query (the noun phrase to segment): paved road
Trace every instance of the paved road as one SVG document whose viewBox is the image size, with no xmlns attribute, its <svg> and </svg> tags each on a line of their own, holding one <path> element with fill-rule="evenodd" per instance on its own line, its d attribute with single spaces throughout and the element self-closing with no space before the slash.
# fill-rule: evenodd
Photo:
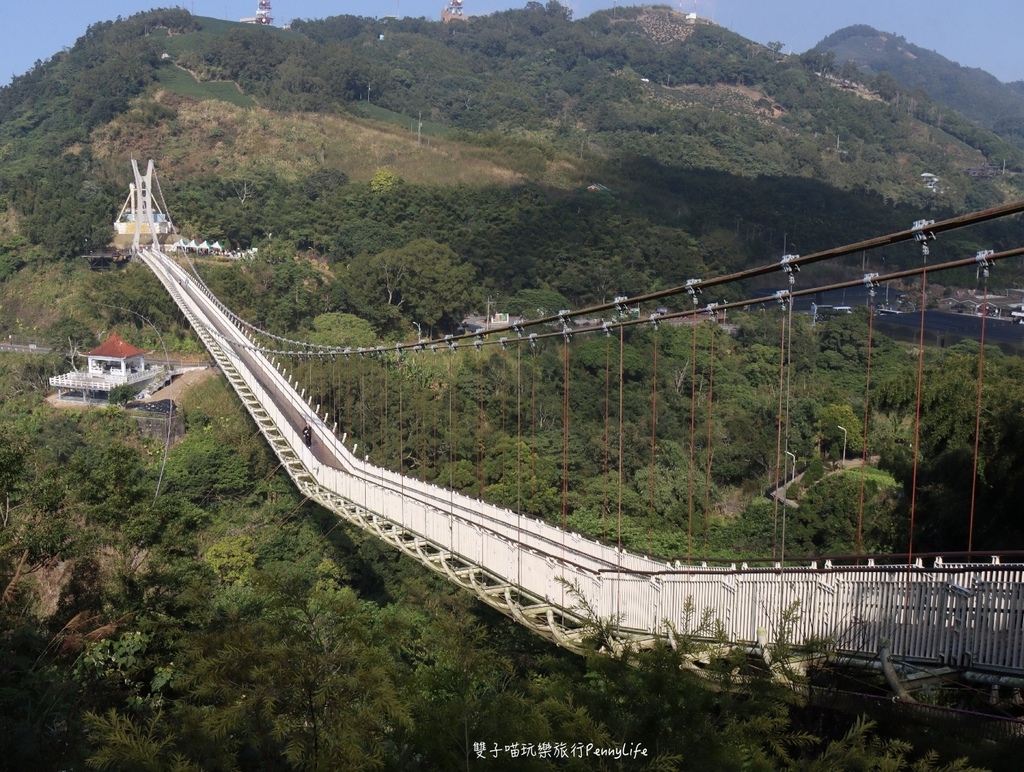
<svg viewBox="0 0 1024 772">
<path fill-rule="evenodd" d="M 929 310 L 925 314 L 925 345 L 951 345 L 961 339 L 981 340 L 982 317 Z M 1014 324 L 1004 319 L 987 319 L 985 326 L 985 338 L 987 342 L 1003 345 L 1011 348 L 1024 345 L 1024 325 Z M 920 328 L 921 318 L 919 312 L 906 313 L 881 316 L 876 319 L 876 327 L 890 335 L 899 330 L 917 333 Z"/>
<path fill-rule="evenodd" d="M 43 354 L 47 354 L 51 351 L 51 347 L 35 344 L 29 344 L 23 345 L 4 342 L 0 342 L 0 351 L 4 351 L 18 353 Z"/>
</svg>

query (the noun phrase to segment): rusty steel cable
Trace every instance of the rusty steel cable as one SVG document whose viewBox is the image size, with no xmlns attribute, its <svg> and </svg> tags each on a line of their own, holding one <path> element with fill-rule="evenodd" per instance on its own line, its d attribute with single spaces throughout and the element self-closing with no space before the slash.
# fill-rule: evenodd
<svg viewBox="0 0 1024 772">
<path fill-rule="evenodd" d="M 707 560 L 708 532 L 708 521 L 710 509 L 710 491 L 712 458 L 714 386 L 714 337 L 715 325 L 711 325 L 709 331 L 710 338 L 709 349 L 709 379 L 708 412 L 707 418 L 708 436 L 706 450 L 705 481 L 705 496 L 703 524 L 703 548 L 702 555 L 703 559 Z"/>
<path fill-rule="evenodd" d="M 983 298 L 981 309 L 982 318 L 978 368 L 975 426 L 972 473 L 971 500 L 968 529 L 968 553 L 972 552 L 977 490 L 979 449 L 980 442 L 981 422 L 982 395 L 984 376 L 985 352 L 985 324 L 987 316 L 988 283 L 989 273 L 987 261 L 982 267 L 984 277 Z"/>
<path fill-rule="evenodd" d="M 871 305 L 869 309 L 865 393 L 862 454 L 858 518 L 857 547 L 856 552 L 862 552 L 864 504 L 865 500 L 866 472 L 868 449 L 868 434 L 869 428 L 871 370 L 873 343 L 874 292 L 874 285 L 869 283 L 869 293 Z"/>
<path fill-rule="evenodd" d="M 694 505 L 694 472 L 695 456 L 694 452 L 696 417 L 696 369 L 697 347 L 697 319 L 691 320 L 692 334 L 691 375 L 691 393 L 689 447 L 688 498 L 687 560 L 688 564 L 691 559 L 691 547 Z"/>
<path fill-rule="evenodd" d="M 783 382 L 785 358 L 786 317 L 783 313 L 781 320 L 780 362 L 779 369 L 777 440 L 775 471 L 775 482 L 773 524 L 773 544 L 772 553 L 774 559 L 778 546 L 778 515 L 782 484 L 780 476 L 780 468 L 782 452 L 783 395 L 784 396 Z"/>
</svg>

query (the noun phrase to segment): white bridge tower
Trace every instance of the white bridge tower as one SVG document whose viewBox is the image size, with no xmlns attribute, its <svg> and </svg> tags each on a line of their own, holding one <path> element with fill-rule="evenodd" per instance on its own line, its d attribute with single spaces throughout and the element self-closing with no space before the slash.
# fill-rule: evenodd
<svg viewBox="0 0 1024 772">
<path fill-rule="evenodd" d="M 138 251 L 144 236 L 147 241 L 151 239 L 153 247 L 160 248 L 161 236 L 166 236 L 174 232 L 174 226 L 166 212 L 166 205 L 162 204 L 162 195 L 156 175 L 153 160 L 149 160 L 145 174 L 140 173 L 137 160 L 132 159 L 134 182 L 130 184 L 129 194 L 114 225 L 117 234 L 125 236 L 132 235 L 132 252 Z M 153 196 L 153 186 L 154 182 L 161 201 L 159 206 Z"/>
</svg>

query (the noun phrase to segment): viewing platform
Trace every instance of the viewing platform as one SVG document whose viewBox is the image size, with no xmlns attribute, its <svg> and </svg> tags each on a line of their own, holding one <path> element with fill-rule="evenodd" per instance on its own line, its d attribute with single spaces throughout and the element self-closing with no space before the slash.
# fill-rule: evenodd
<svg viewBox="0 0 1024 772">
<path fill-rule="evenodd" d="M 165 374 L 166 368 L 161 365 L 146 365 L 145 352 L 125 342 L 114 333 L 101 345 L 87 354 L 88 368 L 84 371 L 74 371 L 51 377 L 48 382 L 58 390 L 57 399 L 63 401 L 108 402 L 110 390 L 129 384 L 137 384 L 140 391 L 149 382 Z"/>
</svg>

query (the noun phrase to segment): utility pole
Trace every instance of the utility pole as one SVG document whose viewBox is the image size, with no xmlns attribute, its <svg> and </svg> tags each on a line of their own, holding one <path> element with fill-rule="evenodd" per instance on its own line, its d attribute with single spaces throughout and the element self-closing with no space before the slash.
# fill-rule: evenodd
<svg viewBox="0 0 1024 772">
<path fill-rule="evenodd" d="M 847 429 L 840 425 L 836 426 L 843 432 L 844 436 L 842 459 L 843 468 L 845 468 L 846 460 L 847 436 Z"/>
</svg>

